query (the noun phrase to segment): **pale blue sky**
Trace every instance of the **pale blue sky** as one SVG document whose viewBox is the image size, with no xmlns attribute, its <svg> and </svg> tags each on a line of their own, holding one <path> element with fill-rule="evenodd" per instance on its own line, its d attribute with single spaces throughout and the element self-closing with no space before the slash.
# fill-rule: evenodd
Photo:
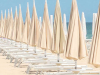
<svg viewBox="0 0 100 75">
<path fill-rule="evenodd" d="M 79 9 L 80 16 L 81 18 L 81 13 L 84 12 L 85 13 L 86 21 L 88 22 L 92 22 L 93 13 L 96 13 L 98 11 L 99 1 L 100 0 L 77 0 L 78 7 Z M 19 9 L 19 4 L 21 4 L 22 9 L 23 19 L 25 20 L 26 13 L 27 3 L 28 2 L 29 2 L 30 14 L 31 15 L 32 15 L 33 1 L 34 0 L 0 0 L 0 10 L 2 10 L 4 14 L 5 8 L 7 10 L 11 8 L 11 6 L 14 14 L 15 10 L 15 6 L 17 6 Z M 65 13 L 67 18 L 67 23 L 69 20 L 69 19 L 71 7 L 72 0 L 59 0 L 60 2 L 61 9 L 62 15 Z M 36 6 L 38 17 L 43 16 L 44 6 L 45 0 L 35 0 Z M 47 0 L 48 5 L 49 15 L 54 15 L 55 6 L 56 4 L 56 0 Z"/>
</svg>

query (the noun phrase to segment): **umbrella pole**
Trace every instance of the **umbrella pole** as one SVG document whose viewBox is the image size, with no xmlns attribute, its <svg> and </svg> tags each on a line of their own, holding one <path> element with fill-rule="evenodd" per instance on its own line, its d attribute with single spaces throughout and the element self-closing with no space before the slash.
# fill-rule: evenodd
<svg viewBox="0 0 100 75">
<path fill-rule="evenodd" d="M 3 40 L 4 42 L 4 38 L 2 36 Z"/>
<path fill-rule="evenodd" d="M 3 41 L 3 36 L 2 39 Z"/>
<path fill-rule="evenodd" d="M 6 39 L 5 37 L 5 41 L 6 43 Z"/>
<path fill-rule="evenodd" d="M 4 36 L 4 42 L 6 38 Z"/>
<path fill-rule="evenodd" d="M 8 42 L 8 39 L 6 37 L 6 42 Z"/>
<path fill-rule="evenodd" d="M 4 41 L 5 43 L 5 39 L 4 37 Z"/>
<path fill-rule="evenodd" d="M 58 58 L 57 62 L 59 62 L 59 54 L 58 52 L 57 57 Z"/>
<path fill-rule="evenodd" d="M 2 35 L 1 37 L 1 42 L 2 40 Z"/>
<path fill-rule="evenodd" d="M 75 69 L 77 69 L 77 60 L 75 60 Z"/>
<path fill-rule="evenodd" d="M 27 51 L 28 49 L 28 43 L 27 45 Z"/>
<path fill-rule="evenodd" d="M 46 56 L 46 48 L 45 50 L 45 58 Z"/>
<path fill-rule="evenodd" d="M 20 49 L 22 46 L 21 45 L 21 41 L 20 44 Z"/>
<path fill-rule="evenodd" d="M 16 43 L 15 41 L 15 45 L 16 47 Z"/>
<path fill-rule="evenodd" d="M 34 52 L 36 53 L 36 45 L 35 48 Z"/>
<path fill-rule="evenodd" d="M 12 45 L 12 41 L 11 39 L 11 43 Z"/>
</svg>

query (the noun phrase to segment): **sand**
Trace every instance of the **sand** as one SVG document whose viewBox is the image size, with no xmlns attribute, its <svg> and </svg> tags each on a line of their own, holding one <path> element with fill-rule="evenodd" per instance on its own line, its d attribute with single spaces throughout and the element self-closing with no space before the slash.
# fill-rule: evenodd
<svg viewBox="0 0 100 75">
<path fill-rule="evenodd" d="M 14 63 L 10 63 L 8 59 L 6 59 L 6 56 L 2 56 L 1 52 L 0 54 L 0 75 L 27 75 L 25 72 L 27 68 L 22 68 L 14 67 Z"/>
<path fill-rule="evenodd" d="M 86 65 L 91 68 L 93 68 L 94 71 L 99 71 L 100 73 L 100 68 L 97 68 L 92 65 L 88 64 L 88 61 L 89 57 L 87 55 L 87 57 L 81 60 L 78 60 L 78 65 Z"/>
</svg>

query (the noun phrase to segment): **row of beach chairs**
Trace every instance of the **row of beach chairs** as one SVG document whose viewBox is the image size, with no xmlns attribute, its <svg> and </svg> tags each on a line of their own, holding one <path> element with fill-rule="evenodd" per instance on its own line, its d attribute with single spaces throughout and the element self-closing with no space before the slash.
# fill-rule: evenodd
<svg viewBox="0 0 100 75">
<path fill-rule="evenodd" d="M 31 71 L 35 73 L 37 75 L 100 75 L 100 73 L 97 71 L 93 71 L 93 69 L 88 67 L 85 65 L 77 65 L 77 69 L 83 70 L 78 73 L 72 71 L 69 69 L 74 69 L 75 67 L 75 61 L 71 60 L 64 59 L 60 58 L 59 60 L 61 61 L 57 62 L 58 59 L 56 55 L 54 55 L 51 53 L 46 53 L 46 58 L 45 56 L 45 52 L 42 50 L 38 48 L 32 47 L 26 44 L 17 42 L 7 39 L 0 38 L 0 51 L 4 57 L 5 55 L 7 60 L 8 59 L 10 62 L 10 63 L 14 62 L 14 67 L 19 67 L 23 64 L 28 64 L 27 69 L 25 72 L 28 74 L 32 73 L 31 72 Z"/>
</svg>

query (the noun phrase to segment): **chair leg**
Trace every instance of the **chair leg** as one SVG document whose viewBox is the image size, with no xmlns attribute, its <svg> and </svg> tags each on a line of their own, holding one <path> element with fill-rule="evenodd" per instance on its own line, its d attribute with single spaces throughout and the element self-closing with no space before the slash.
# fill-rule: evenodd
<svg viewBox="0 0 100 75">
<path fill-rule="evenodd" d="M 7 55 L 6 59 L 9 59 L 9 55 Z"/>
<path fill-rule="evenodd" d="M 5 52 L 4 51 L 2 55 L 5 56 Z"/>
<path fill-rule="evenodd" d="M 26 72 L 28 75 L 31 69 L 31 67 L 29 65 Z"/>
<path fill-rule="evenodd" d="M 23 62 L 19 62 L 18 67 L 20 67 L 20 64 Z"/>
<path fill-rule="evenodd" d="M 37 70 L 36 75 L 38 75 L 38 71 Z"/>
<path fill-rule="evenodd" d="M 13 58 L 11 58 L 10 63 L 13 63 L 11 62 L 15 59 Z"/>
<path fill-rule="evenodd" d="M 11 58 L 8 54 L 8 59 L 10 59 Z"/>
<path fill-rule="evenodd" d="M 20 59 L 16 62 L 19 63 L 18 66 L 19 67 L 22 62 L 22 59 Z"/>
<path fill-rule="evenodd" d="M 29 67 L 30 66 L 28 66 L 26 71 L 24 72 L 28 73 Z"/>
<path fill-rule="evenodd" d="M 42 75 L 42 71 L 40 71 L 40 75 Z"/>
<path fill-rule="evenodd" d="M 14 66 L 15 68 L 18 60 L 18 59 L 16 57 Z"/>
<path fill-rule="evenodd" d="M 9 60 L 10 59 L 13 57 L 9 56 Z"/>
</svg>

